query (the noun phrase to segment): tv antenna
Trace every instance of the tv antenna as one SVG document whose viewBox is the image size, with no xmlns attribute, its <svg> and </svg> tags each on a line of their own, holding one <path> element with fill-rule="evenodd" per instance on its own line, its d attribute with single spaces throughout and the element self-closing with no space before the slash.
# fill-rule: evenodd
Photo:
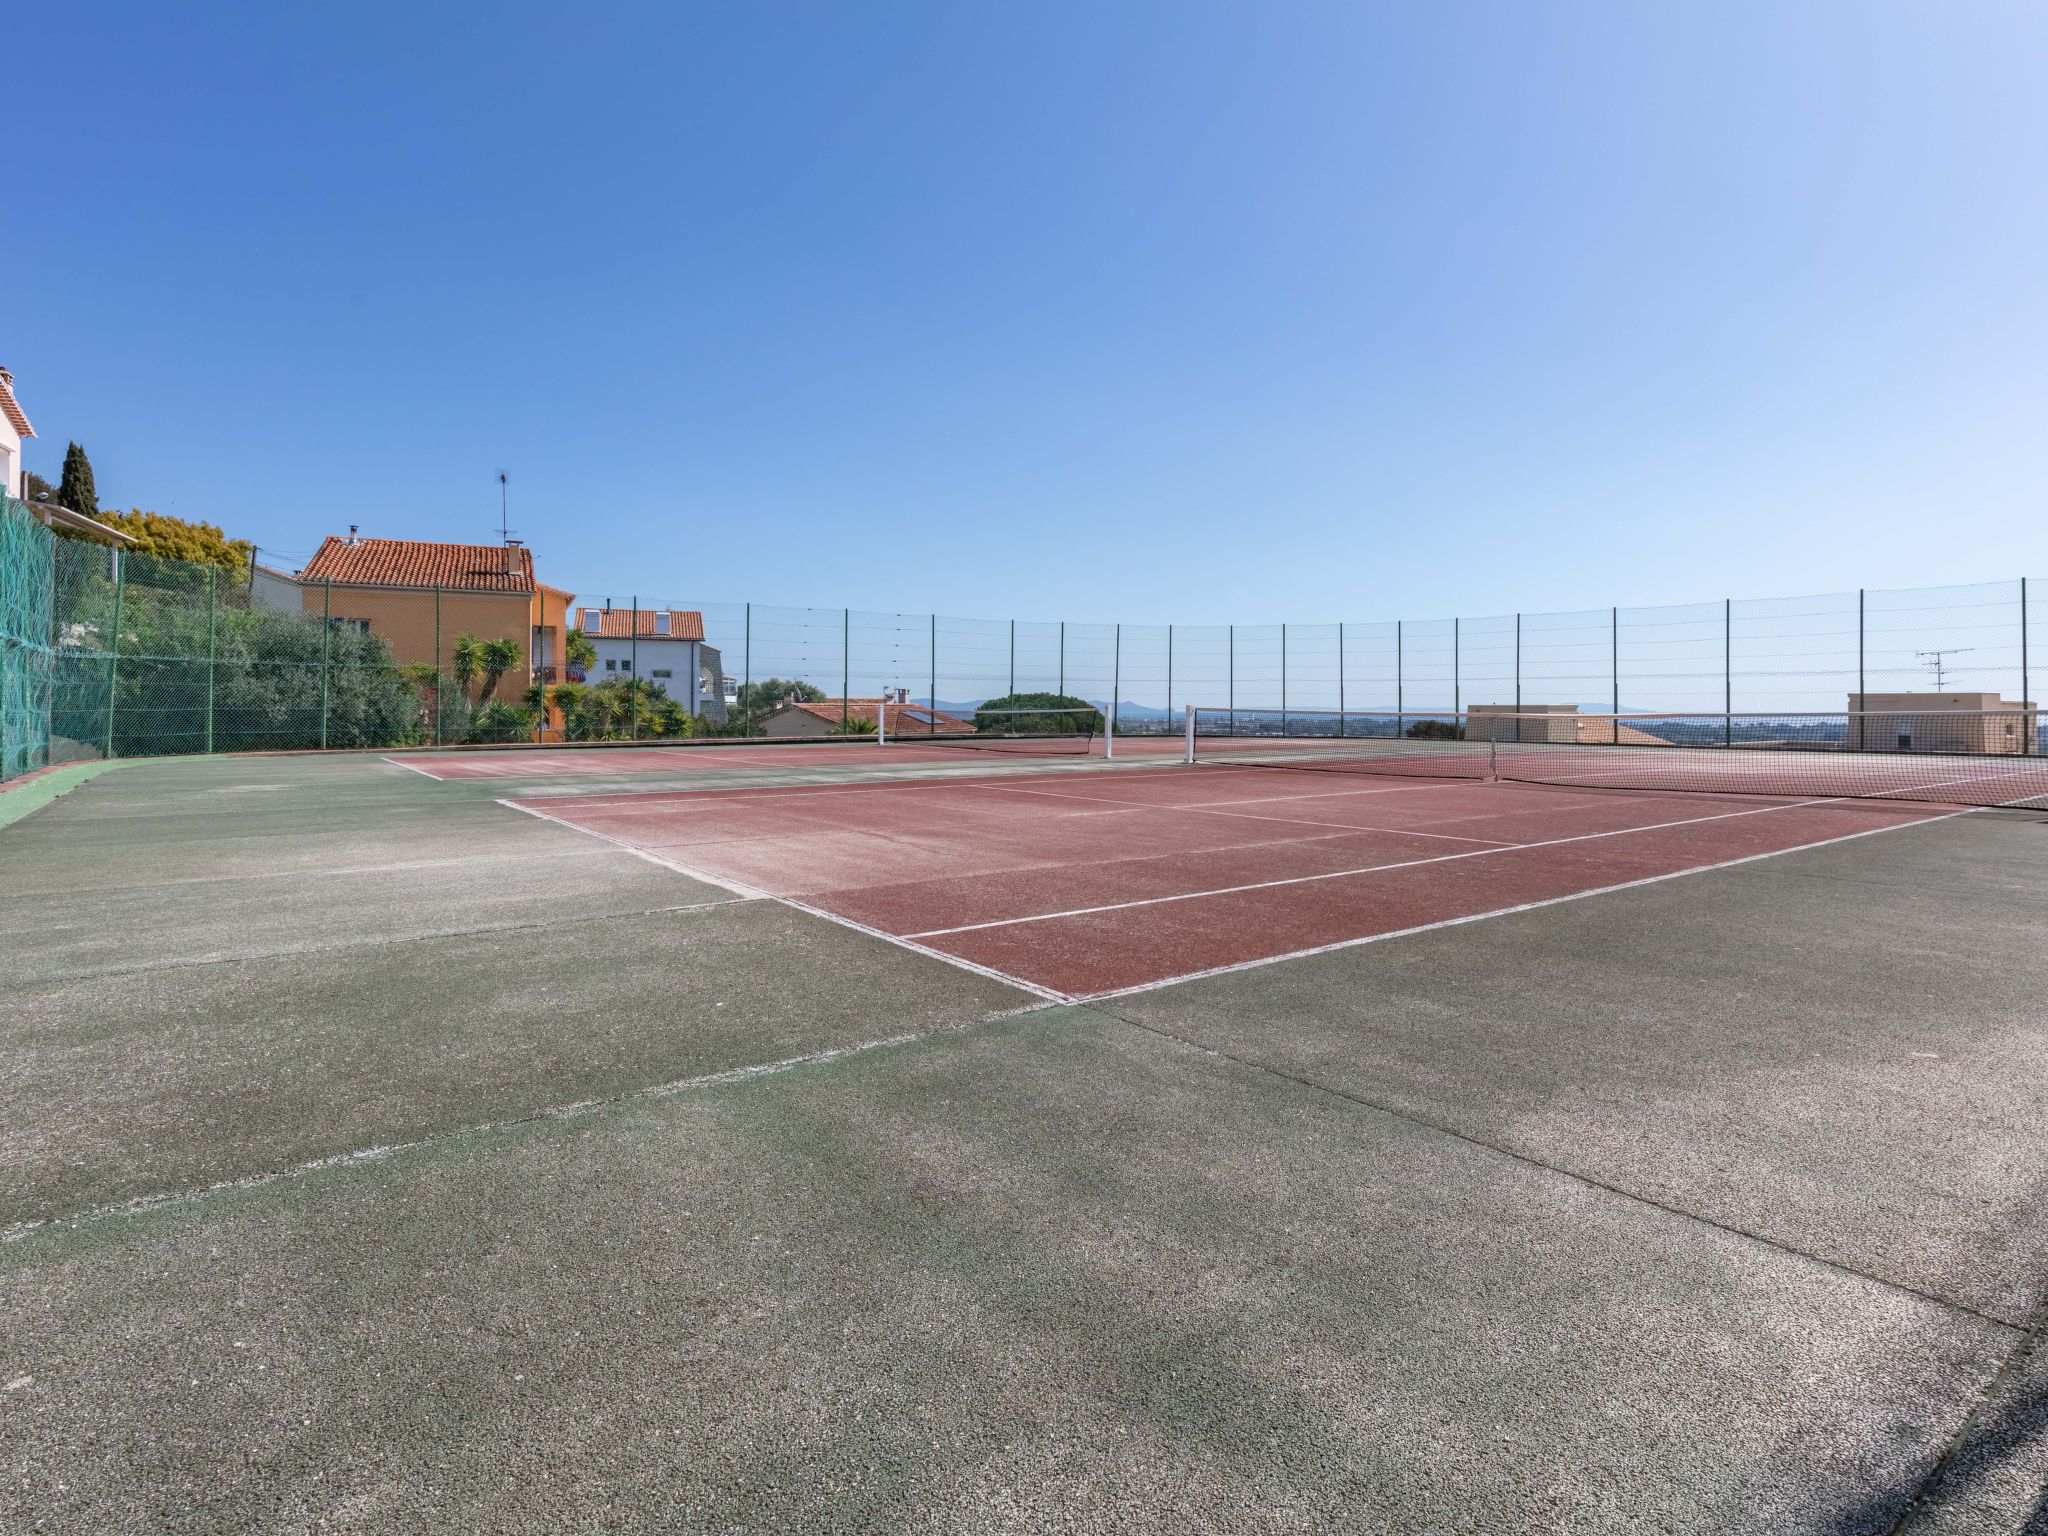
<svg viewBox="0 0 2048 1536">
<path fill-rule="evenodd" d="M 508 525 L 508 474 L 501 469 L 496 476 L 501 492 L 501 524 L 500 531 L 501 543 L 512 543 L 512 535 Z"/>
<path fill-rule="evenodd" d="M 1973 651 L 1975 647 L 1952 647 L 1939 650 L 1922 650 L 1915 653 L 1932 672 L 1937 693 L 1945 690 L 1947 673 L 1960 670 L 1947 662 L 1946 657 Z"/>
</svg>

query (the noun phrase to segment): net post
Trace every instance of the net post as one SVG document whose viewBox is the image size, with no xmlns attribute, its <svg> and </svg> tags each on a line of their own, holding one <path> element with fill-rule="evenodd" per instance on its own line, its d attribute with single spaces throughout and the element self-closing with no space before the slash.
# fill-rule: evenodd
<svg viewBox="0 0 2048 1536">
<path fill-rule="evenodd" d="M 116 547 L 112 552 L 115 583 L 115 599 L 108 676 L 103 755 L 107 759 L 113 759 L 115 703 L 118 681 L 122 616 L 125 587 L 125 562 L 122 549 Z"/>
<path fill-rule="evenodd" d="M 323 750 L 328 747 L 330 702 L 330 667 L 332 626 L 331 619 L 331 576 L 323 582 L 323 625 L 321 659 L 321 700 L 320 745 Z"/>
<path fill-rule="evenodd" d="M 1184 736 L 1185 750 L 1184 762 L 1188 765 L 1193 765 L 1196 760 L 1196 707 L 1192 704 L 1185 706 Z"/>
<path fill-rule="evenodd" d="M 629 681 L 629 727 L 631 739 L 638 740 L 637 707 L 639 687 L 639 675 L 637 665 L 637 641 L 639 629 L 639 614 L 637 594 L 631 597 L 631 609 L 629 649 L 629 665 L 632 675 Z"/>
<path fill-rule="evenodd" d="M 217 605 L 219 566 L 209 564 L 208 644 L 204 752 L 209 756 L 213 754 L 217 641 Z"/>
<path fill-rule="evenodd" d="M 888 739 L 886 727 L 886 713 L 890 698 L 890 688 L 885 685 L 882 689 L 878 707 L 876 723 L 876 738 L 878 746 L 886 746 Z"/>
</svg>

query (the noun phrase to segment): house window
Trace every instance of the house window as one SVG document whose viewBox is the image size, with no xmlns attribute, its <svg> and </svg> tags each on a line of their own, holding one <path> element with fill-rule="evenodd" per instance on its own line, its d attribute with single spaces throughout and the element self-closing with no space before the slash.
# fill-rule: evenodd
<svg viewBox="0 0 2048 1536">
<path fill-rule="evenodd" d="M 654 628 L 656 635 L 666 635 L 670 633 L 670 614 L 666 612 L 660 612 L 655 615 Z"/>
<path fill-rule="evenodd" d="M 607 671 L 614 671 L 617 667 L 617 663 L 615 659 L 607 657 L 604 664 Z"/>
<path fill-rule="evenodd" d="M 654 669 L 651 675 L 655 678 L 660 679 L 672 678 L 672 669 Z"/>
<path fill-rule="evenodd" d="M 633 669 L 633 662 L 629 659 L 619 661 L 619 671 L 630 673 Z"/>
<path fill-rule="evenodd" d="M 328 622 L 334 629 L 363 636 L 369 635 L 371 631 L 370 621 L 366 619 L 331 617 Z"/>
</svg>

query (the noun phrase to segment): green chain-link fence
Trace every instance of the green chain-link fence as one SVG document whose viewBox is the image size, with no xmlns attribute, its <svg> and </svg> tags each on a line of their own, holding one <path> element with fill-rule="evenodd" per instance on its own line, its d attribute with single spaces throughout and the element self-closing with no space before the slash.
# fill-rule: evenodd
<svg viewBox="0 0 2048 1536">
<path fill-rule="evenodd" d="M 2048 639 L 2042 584 L 2018 579 L 1961 587 L 1429 621 L 1201 626 L 1092 624 L 584 595 L 581 604 L 645 615 L 628 648 L 593 670 L 547 655 L 536 680 L 525 665 L 485 680 L 462 674 L 452 630 L 475 622 L 452 591 L 420 590 L 401 620 L 342 618 L 340 589 L 286 585 L 279 606 L 263 607 L 242 573 L 54 537 L 16 502 L 0 504 L 1 779 L 73 759 L 279 749 L 360 748 L 535 739 L 541 687 L 560 711 L 547 735 L 581 740 L 759 733 L 767 694 L 795 684 L 840 701 L 844 726 L 892 689 L 953 712 L 1019 691 L 1074 696 L 1114 714 L 1120 732 L 1171 730 L 1183 706 L 1272 713 L 1336 709 L 1392 717 L 1488 705 L 1581 705 L 1596 711 L 1841 711 L 1852 693 L 1966 690 L 2032 700 L 2032 668 Z M 663 637 L 701 636 L 688 665 L 667 661 Z"/>
<path fill-rule="evenodd" d="M 0 782 L 39 769 L 48 763 L 52 669 L 54 537 L 14 500 L 0 496 Z"/>
</svg>

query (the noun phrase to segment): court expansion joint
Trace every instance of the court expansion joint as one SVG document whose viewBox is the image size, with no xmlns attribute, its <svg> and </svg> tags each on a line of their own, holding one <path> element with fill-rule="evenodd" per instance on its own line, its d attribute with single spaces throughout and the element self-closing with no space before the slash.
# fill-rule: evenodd
<svg viewBox="0 0 2048 1536">
<path fill-rule="evenodd" d="M 1098 1000 L 1083 1004 L 1120 1023 L 1154 1036 L 1441 1135 L 1478 1149 L 1651 1209 L 1763 1246 L 1804 1262 L 1895 1292 L 2019 1335 L 2020 1346 L 2028 1343 L 2041 1320 L 2038 1310 L 2025 1321 L 2013 1321 L 1962 1302 L 1857 1269 L 1851 1265 L 1797 1248 L 1780 1240 L 1621 1187 L 1601 1179 L 1485 1139 L 1455 1127 L 1186 1036 L 1152 1022 L 1128 1017 Z"/>
<path fill-rule="evenodd" d="M 375 1161 L 520 1128 L 570 1120 L 616 1108 L 744 1082 L 861 1055 L 961 1034 L 1061 1006 L 1049 1001 L 1035 1001 L 1024 1005 L 990 1012 L 969 1019 L 823 1049 L 765 1063 L 754 1063 L 531 1110 L 527 1113 L 461 1125 L 424 1136 L 307 1159 L 284 1168 L 219 1180 L 187 1189 L 158 1192 L 23 1221 L 0 1228 L 0 1245 L 20 1241 L 40 1232 L 114 1218 L 140 1216 L 156 1210 L 225 1193 L 260 1188 L 327 1169 Z"/>
</svg>

